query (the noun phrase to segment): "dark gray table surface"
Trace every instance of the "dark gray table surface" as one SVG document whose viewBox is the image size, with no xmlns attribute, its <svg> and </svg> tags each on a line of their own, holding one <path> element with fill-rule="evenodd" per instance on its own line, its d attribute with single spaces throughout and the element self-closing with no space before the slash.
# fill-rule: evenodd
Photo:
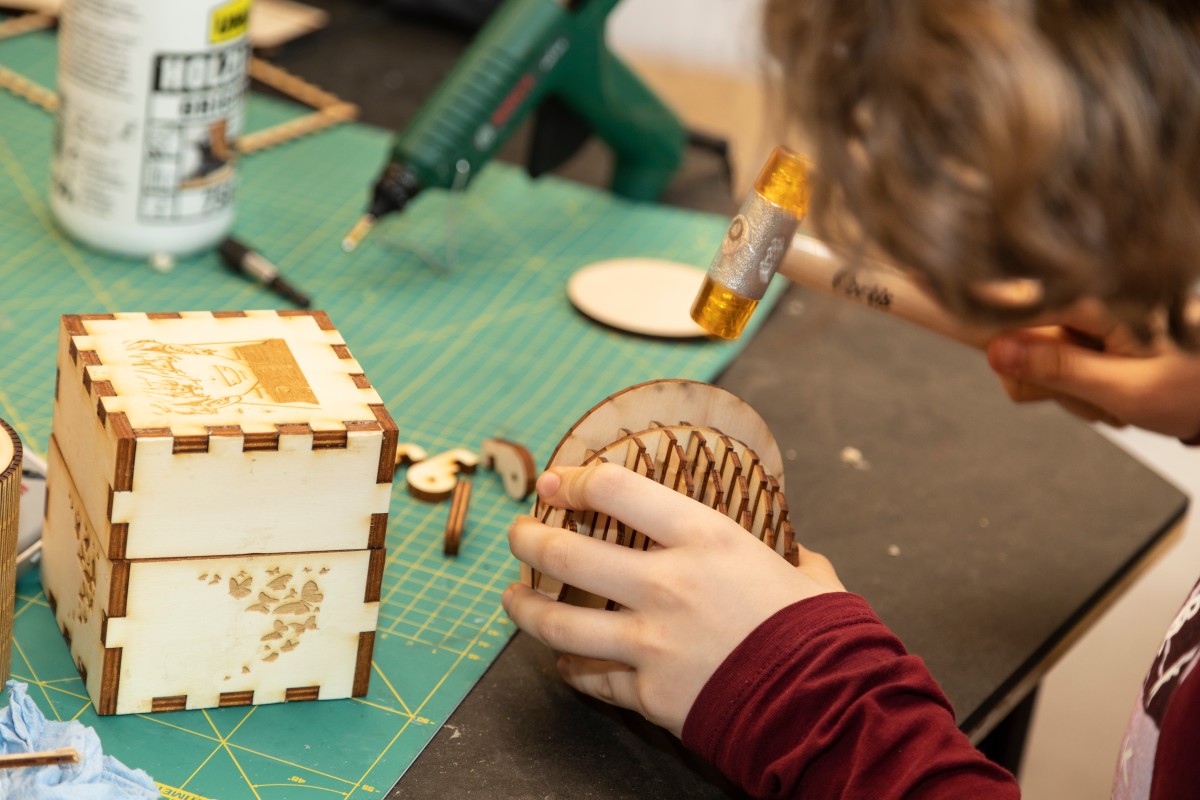
<svg viewBox="0 0 1200 800">
<path fill-rule="evenodd" d="M 769 423 L 786 457 L 787 498 L 804 544 L 831 557 L 848 589 L 861 593 L 930 669 L 955 705 L 962 728 L 977 736 L 1047 668 L 1050 651 L 1079 632 L 1080 623 L 1106 599 L 1184 513 L 1187 497 L 1091 429 L 1049 406 L 1017 407 L 1008 402 L 977 352 L 873 311 L 792 287 L 747 349 L 718 381 L 752 404 Z M 674 739 L 630 714 L 584 700 L 560 683 L 551 652 L 519 633 L 388 797 L 583 798 L 692 798 L 738 796 L 718 777 L 684 751 Z M 332 15 L 330 27 L 284 47 L 271 59 L 362 107 L 365 122 L 400 129 L 455 61 L 470 35 L 441 25 L 392 17 L 380 5 L 350 0 L 324 0 Z M 664 201 L 727 214 L 734 210 L 719 164 L 710 154 L 692 152 Z M 568 177 L 603 186 L 608 162 L 602 148 L 592 146 L 563 172 Z M 862 452 L 864 469 L 845 463 L 841 453 L 850 446 Z M 522 158 L 523 135 L 502 153 L 509 161 Z"/>
</svg>

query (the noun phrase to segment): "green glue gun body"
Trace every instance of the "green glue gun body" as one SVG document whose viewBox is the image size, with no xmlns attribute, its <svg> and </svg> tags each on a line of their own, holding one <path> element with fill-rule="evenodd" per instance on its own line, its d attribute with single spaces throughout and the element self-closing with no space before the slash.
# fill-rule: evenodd
<svg viewBox="0 0 1200 800">
<path fill-rule="evenodd" d="M 388 163 L 375 185 L 368 211 L 342 243 L 346 250 L 353 249 L 380 216 L 402 209 L 420 190 L 461 188 L 472 179 L 533 109 L 540 109 L 530 173 L 536 175 L 554 168 L 581 144 L 587 133 L 596 134 L 614 153 L 614 165 L 610 188 L 616 194 L 636 200 L 657 199 L 680 163 L 688 137 L 678 118 L 605 45 L 605 22 L 618 0 L 508 0 L 497 9 L 444 81 L 396 139 Z"/>
</svg>

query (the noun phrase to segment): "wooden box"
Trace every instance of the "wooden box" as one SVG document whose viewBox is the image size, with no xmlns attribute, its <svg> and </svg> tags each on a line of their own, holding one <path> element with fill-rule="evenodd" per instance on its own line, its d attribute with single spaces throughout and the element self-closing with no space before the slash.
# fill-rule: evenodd
<svg viewBox="0 0 1200 800">
<path fill-rule="evenodd" d="M 46 594 L 99 714 L 126 713 L 364 695 L 368 684 L 385 554 L 384 548 L 397 436 L 396 425 L 324 312 L 249 311 L 64 316 L 62 323 L 49 464 L 42 578 Z"/>
</svg>

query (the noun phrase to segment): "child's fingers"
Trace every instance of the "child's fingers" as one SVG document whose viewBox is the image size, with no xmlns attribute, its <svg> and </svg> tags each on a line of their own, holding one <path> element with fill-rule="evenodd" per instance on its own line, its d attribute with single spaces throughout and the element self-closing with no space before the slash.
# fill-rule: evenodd
<svg viewBox="0 0 1200 800">
<path fill-rule="evenodd" d="M 552 600 L 522 584 L 512 584 L 503 595 L 502 604 L 507 614 L 518 627 L 553 649 L 604 660 L 620 660 L 629 658 L 629 646 L 633 640 L 628 631 L 628 615 L 598 609 L 582 608 Z"/>
<path fill-rule="evenodd" d="M 1002 376 L 999 376 L 1005 390 L 1011 401 L 1022 404 L 1052 400 L 1077 417 L 1090 422 L 1102 422 L 1114 427 L 1122 427 L 1126 424 L 1117 416 L 1093 404 L 1067 394 L 1042 387 L 1035 384 Z"/>
<path fill-rule="evenodd" d="M 601 463 L 585 467 L 554 467 L 538 478 L 537 491 L 542 500 L 556 507 L 602 512 L 645 534 L 664 547 L 669 547 L 689 541 L 709 530 L 720 530 L 730 522 L 725 516 L 669 488 L 616 464 Z"/>
<path fill-rule="evenodd" d="M 516 558 L 537 571 L 551 576 L 567 584 L 625 605 L 635 605 L 640 598 L 640 590 L 646 583 L 645 553 L 602 540 L 589 537 L 560 528 L 550 527 L 529 516 L 520 516 L 509 529 L 510 550 Z"/>
<path fill-rule="evenodd" d="M 645 716 L 647 712 L 642 707 L 637 688 L 636 672 L 633 668 L 621 663 L 572 654 L 561 655 L 557 663 L 558 671 L 568 685 L 586 695 L 620 707 L 637 711 Z"/>
<path fill-rule="evenodd" d="M 1145 406 L 1145 388 L 1162 383 L 1163 359 L 1125 357 L 1065 343 L 1042 340 L 1019 335 L 999 337 L 988 346 L 988 357 L 991 367 L 1004 378 L 1010 395 L 1018 402 L 1026 402 L 1044 397 L 1057 400 L 1069 410 L 1086 419 L 1120 423 Z"/>
</svg>

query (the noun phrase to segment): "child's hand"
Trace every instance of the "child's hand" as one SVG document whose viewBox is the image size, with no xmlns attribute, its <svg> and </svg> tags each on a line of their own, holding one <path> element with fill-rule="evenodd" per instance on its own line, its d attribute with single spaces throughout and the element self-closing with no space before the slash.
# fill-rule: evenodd
<svg viewBox="0 0 1200 800">
<path fill-rule="evenodd" d="M 678 736 L 696 696 L 724 659 L 751 631 L 777 611 L 799 600 L 843 589 L 828 559 L 802 548 L 797 569 L 726 516 L 618 465 L 603 464 L 584 468 L 555 468 L 541 475 L 536 486 L 541 499 L 557 507 L 600 511 L 647 535 L 659 545 L 643 552 L 542 524 L 530 516 L 519 517 L 509 531 L 512 553 L 535 569 L 569 584 L 620 603 L 619 612 L 581 608 L 553 601 L 521 584 L 510 585 L 503 598 L 504 608 L 518 626 L 551 647 L 564 653 L 557 666 L 566 681 L 578 691 L 635 711 Z"/>
<path fill-rule="evenodd" d="M 987 349 L 989 364 L 1000 376 L 1010 397 L 1019 403 L 1053 399 L 1079 417 L 1116 426 L 1132 425 L 1187 440 L 1200 434 L 1200 354 L 1184 352 L 1164 335 L 1157 335 L 1146 345 L 1141 344 L 1093 303 L 1083 303 L 1045 325 L 1010 332 L 992 339 Z M 1081 345 L 1081 334 L 1091 341 Z"/>
</svg>

